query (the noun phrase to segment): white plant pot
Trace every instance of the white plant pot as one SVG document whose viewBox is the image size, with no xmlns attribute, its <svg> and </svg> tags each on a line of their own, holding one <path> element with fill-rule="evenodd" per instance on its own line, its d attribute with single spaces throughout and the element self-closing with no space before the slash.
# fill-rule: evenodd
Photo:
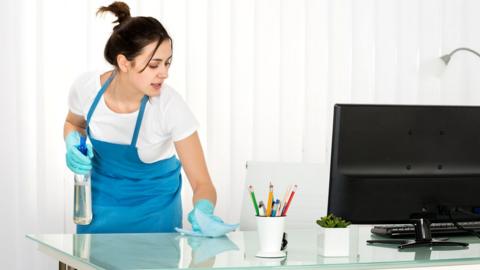
<svg viewBox="0 0 480 270">
<path fill-rule="evenodd" d="M 319 255 L 330 257 L 349 256 L 350 244 L 350 228 L 328 228 L 318 227 L 317 240 L 317 250 Z"/>
</svg>

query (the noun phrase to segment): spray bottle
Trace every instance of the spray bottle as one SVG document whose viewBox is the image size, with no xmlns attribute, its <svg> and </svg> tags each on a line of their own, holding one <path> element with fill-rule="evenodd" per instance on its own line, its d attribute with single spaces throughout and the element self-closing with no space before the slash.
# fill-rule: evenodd
<svg viewBox="0 0 480 270">
<path fill-rule="evenodd" d="M 74 211 L 73 215 L 74 223 L 81 225 L 86 225 L 90 224 L 93 216 L 92 211 L 91 188 L 91 184 L 90 173 L 84 175 L 74 174 Z M 86 137 L 82 136 L 80 138 L 80 144 L 76 147 L 81 153 L 87 156 L 88 152 L 86 144 Z"/>
</svg>

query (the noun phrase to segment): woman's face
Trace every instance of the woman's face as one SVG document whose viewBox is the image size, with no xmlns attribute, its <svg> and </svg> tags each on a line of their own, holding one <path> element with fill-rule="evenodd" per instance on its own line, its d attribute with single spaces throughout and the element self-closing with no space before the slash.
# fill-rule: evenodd
<svg viewBox="0 0 480 270">
<path fill-rule="evenodd" d="M 151 57 L 153 51 L 157 45 L 156 41 L 151 43 L 144 47 L 140 55 L 134 58 L 130 63 L 131 68 L 128 73 L 129 80 L 134 88 L 149 96 L 156 96 L 160 94 L 160 90 L 164 81 L 168 77 L 168 73 L 172 58 L 171 41 L 167 39 L 161 43 L 155 52 L 152 58 Z M 141 73 L 140 71 L 145 67 L 145 68 Z"/>
</svg>

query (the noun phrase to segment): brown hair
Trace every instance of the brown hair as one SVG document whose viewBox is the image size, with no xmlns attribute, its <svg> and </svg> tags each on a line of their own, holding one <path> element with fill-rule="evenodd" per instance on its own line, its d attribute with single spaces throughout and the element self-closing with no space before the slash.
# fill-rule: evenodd
<svg viewBox="0 0 480 270">
<path fill-rule="evenodd" d="M 160 44 L 166 40 L 172 40 L 168 33 L 159 21 L 152 17 L 142 17 L 144 16 L 131 17 L 129 6 L 123 2 L 117 2 L 119 1 L 111 3 L 108 7 L 103 6 L 98 9 L 97 14 L 107 12 L 113 13 L 118 19 L 112 23 L 119 23 L 113 27 L 113 32 L 105 45 L 104 54 L 105 59 L 111 64 L 118 68 L 117 58 L 119 54 L 123 55 L 130 61 L 140 54 L 142 49 L 149 44 L 156 41 L 157 44 L 149 60 L 140 72 L 143 72 L 152 58 Z"/>
</svg>

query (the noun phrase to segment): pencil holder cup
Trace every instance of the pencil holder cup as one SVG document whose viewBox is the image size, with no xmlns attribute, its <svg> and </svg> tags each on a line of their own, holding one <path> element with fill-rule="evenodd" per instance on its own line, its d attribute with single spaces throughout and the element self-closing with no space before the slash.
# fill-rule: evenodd
<svg viewBox="0 0 480 270">
<path fill-rule="evenodd" d="M 281 251 L 282 240 L 285 227 L 285 221 L 286 217 L 284 216 L 272 217 L 258 216 L 256 217 L 257 223 L 257 230 L 259 242 L 260 249 L 256 256 L 256 257 L 267 258 L 278 258 L 286 256 L 285 252 Z"/>
</svg>

